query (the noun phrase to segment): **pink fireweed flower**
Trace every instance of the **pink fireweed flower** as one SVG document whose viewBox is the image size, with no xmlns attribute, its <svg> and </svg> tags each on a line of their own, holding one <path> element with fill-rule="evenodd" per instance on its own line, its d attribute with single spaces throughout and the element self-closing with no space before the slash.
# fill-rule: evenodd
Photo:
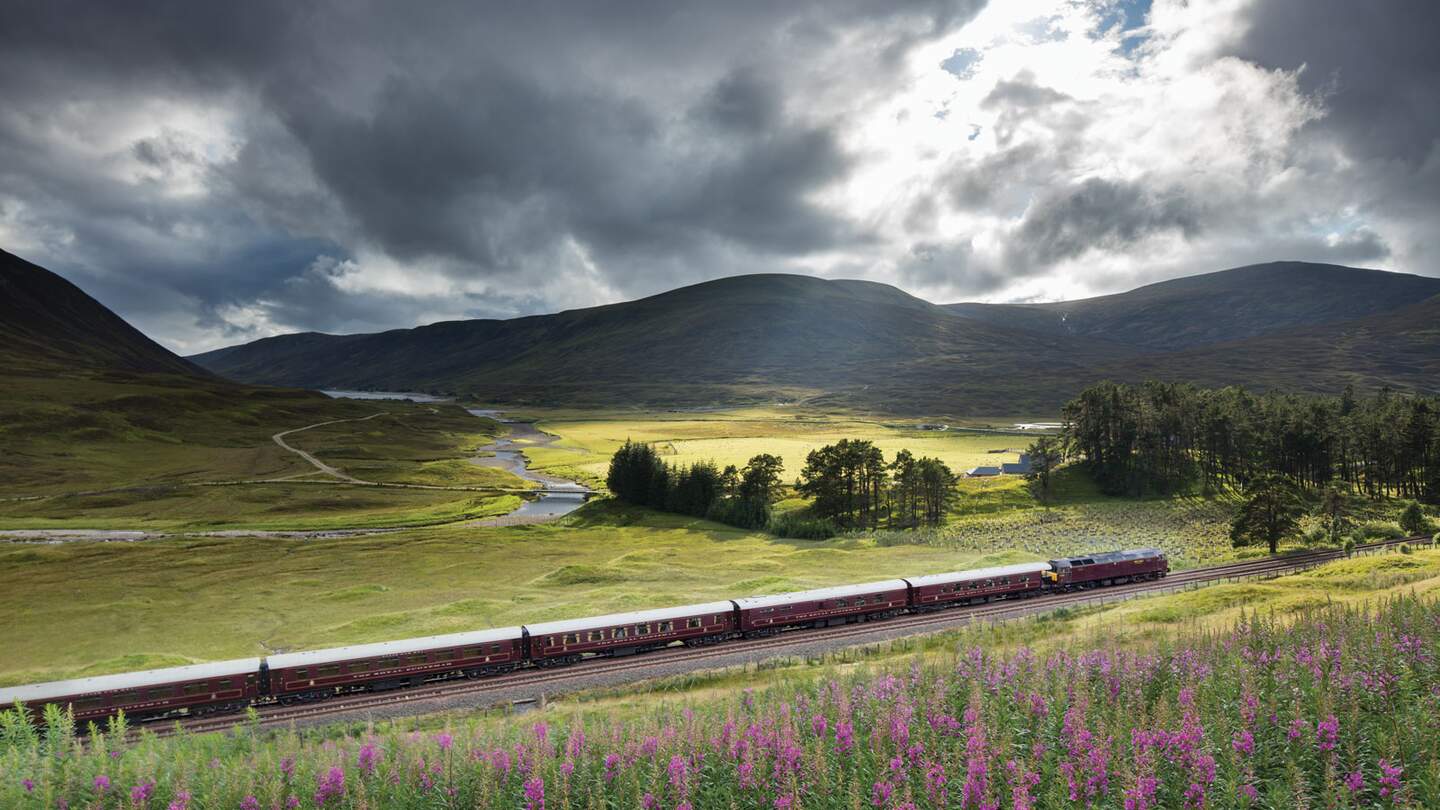
<svg viewBox="0 0 1440 810">
<path fill-rule="evenodd" d="M 106 776 L 102 774 L 95 777 L 92 784 L 95 790 L 102 793 L 108 790 L 111 785 L 110 779 Z"/>
<path fill-rule="evenodd" d="M 333 798 L 337 798 L 343 795 L 345 791 L 345 776 L 343 768 L 333 765 L 325 774 L 317 777 L 317 788 L 314 795 L 314 803 L 318 806 L 323 806 Z"/>
<path fill-rule="evenodd" d="M 1356 770 L 1347 775 L 1343 781 L 1348 790 L 1353 794 L 1359 793 L 1364 787 L 1365 781 L 1362 771 Z"/>
<path fill-rule="evenodd" d="M 445 732 L 437 733 L 434 738 L 442 751 L 447 751 L 452 747 L 454 739 L 452 734 Z"/>
<path fill-rule="evenodd" d="M 608 782 L 613 780 L 619 771 L 620 763 L 620 755 L 613 753 L 608 753 L 604 759 L 604 767 L 603 776 L 604 780 Z"/>
<path fill-rule="evenodd" d="M 1339 723 L 1337 718 L 1333 715 L 1329 716 L 1317 724 L 1316 731 L 1317 744 L 1320 751 L 1325 752 L 1334 750 L 1338 742 Z"/>
<path fill-rule="evenodd" d="M 181 790 L 176 793 L 175 797 L 168 806 L 167 810 L 188 810 L 191 796 L 186 790 Z"/>
<path fill-rule="evenodd" d="M 261 810 L 261 805 L 257 797 L 250 795 L 246 795 L 242 800 L 239 806 L 239 810 Z"/>
<path fill-rule="evenodd" d="M 1232 740 L 1232 746 L 1235 751 L 1246 755 L 1253 755 L 1255 742 L 1253 734 L 1247 729 L 1242 729 L 1236 732 Z"/>
<path fill-rule="evenodd" d="M 1032 810 L 1034 806 L 1031 790 L 1041 782 L 1039 773 L 1027 769 L 1024 765 L 1012 758 L 1006 764 L 1007 780 L 1010 786 L 1012 795 L 1012 810 Z"/>
<path fill-rule="evenodd" d="M 1156 807 L 1156 795 L 1159 785 L 1158 779 L 1153 776 L 1141 776 L 1137 778 L 1135 787 L 1125 790 L 1123 804 L 1124 810 L 1151 810 Z"/>
<path fill-rule="evenodd" d="M 156 784 L 152 781 L 146 780 L 131 788 L 130 795 L 131 802 L 136 806 L 142 806 L 148 802 L 154 791 Z"/>
<path fill-rule="evenodd" d="M 368 776 L 374 772 L 379 757 L 377 747 L 372 743 L 367 742 L 359 751 L 357 759 L 357 766 L 362 773 Z"/>
<path fill-rule="evenodd" d="M 28 778 L 21 779 L 21 784 L 27 794 L 33 792 L 35 786 L 35 782 Z"/>
<path fill-rule="evenodd" d="M 575 769 L 575 763 L 571 760 L 567 759 L 558 767 L 562 775 L 567 778 L 571 776 Z"/>
<path fill-rule="evenodd" d="M 855 745 L 854 731 L 851 723 L 845 720 L 841 720 L 836 723 L 834 732 L 836 748 L 837 753 L 844 754 L 850 751 Z"/>
<path fill-rule="evenodd" d="M 1379 792 L 1382 798 L 1391 798 L 1399 795 L 1402 785 L 1400 778 L 1404 768 L 1398 764 L 1392 764 L 1388 759 L 1382 759 L 1378 762 L 1382 775 L 1379 781 L 1381 787 Z"/>
<path fill-rule="evenodd" d="M 812 719 L 811 724 L 811 728 L 814 735 L 818 737 L 825 735 L 827 728 L 827 719 L 822 715 L 815 715 Z"/>
<path fill-rule="evenodd" d="M 892 784 L 886 781 L 877 781 L 872 787 L 872 805 L 876 807 L 884 807 L 888 802 L 893 792 L 894 788 Z"/>
<path fill-rule="evenodd" d="M 1309 724 L 1302 718 L 1296 717 L 1291 723 L 1286 734 L 1291 741 L 1298 741 L 1306 734 L 1309 728 Z"/>
<path fill-rule="evenodd" d="M 295 759 L 290 756 L 286 756 L 279 762 L 279 768 L 282 775 L 287 779 L 293 777 L 295 769 Z"/>
<path fill-rule="evenodd" d="M 573 758 L 579 756 L 584 749 L 586 738 L 582 728 L 577 727 L 571 733 L 567 741 L 566 751 L 569 756 Z"/>
<path fill-rule="evenodd" d="M 544 810 L 545 806 L 545 798 L 544 781 L 540 778 L 535 778 L 525 782 L 524 789 L 524 794 L 527 810 Z"/>
<path fill-rule="evenodd" d="M 508 775 L 511 768 L 511 760 L 508 752 L 502 749 L 497 749 L 492 754 L 490 758 L 490 762 L 493 769 L 500 771 L 502 775 Z"/>
<path fill-rule="evenodd" d="M 1251 803 L 1259 799 L 1259 791 L 1253 784 L 1245 783 L 1238 788 L 1239 795 Z"/>
</svg>

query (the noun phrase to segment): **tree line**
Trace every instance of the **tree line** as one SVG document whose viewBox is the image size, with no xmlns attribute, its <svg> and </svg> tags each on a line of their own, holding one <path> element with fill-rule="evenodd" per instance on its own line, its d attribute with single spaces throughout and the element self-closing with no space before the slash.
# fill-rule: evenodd
<svg viewBox="0 0 1440 810">
<path fill-rule="evenodd" d="M 1105 382 L 1087 388 L 1064 407 L 1064 454 L 1080 462 L 1106 494 L 1136 496 L 1173 493 L 1198 485 L 1208 492 L 1246 489 L 1262 479 L 1276 479 L 1313 496 L 1337 480 L 1365 498 L 1400 497 L 1440 503 L 1440 398 L 1402 395 L 1384 389 L 1371 396 L 1357 396 L 1351 387 L 1338 396 L 1246 392 L 1242 388 L 1204 389 L 1187 384 L 1150 381 L 1138 386 Z"/>
<path fill-rule="evenodd" d="M 955 503 L 957 477 L 942 461 L 928 457 L 916 458 L 908 449 L 899 450 L 892 461 L 886 462 L 882 453 L 871 441 L 844 439 L 809 452 L 797 486 L 799 492 L 813 499 L 812 509 L 815 514 L 843 528 L 909 528 L 940 523 Z"/>
<path fill-rule="evenodd" d="M 723 469 L 707 460 L 684 466 L 667 464 L 650 444 L 628 441 L 611 457 L 606 486 L 619 500 L 656 509 L 710 519 L 747 529 L 766 528 L 780 535 L 816 539 L 829 536 L 839 529 L 910 528 L 941 523 L 955 503 L 957 476 L 939 459 L 917 456 L 902 448 L 890 462 L 871 441 L 845 439 L 809 452 L 795 490 L 813 500 L 807 515 L 772 516 L 771 504 L 780 494 L 784 467 L 781 458 L 765 453 L 753 457 L 742 467 L 728 466 Z"/>
<path fill-rule="evenodd" d="M 628 441 L 612 456 L 607 475 L 607 486 L 613 495 L 627 502 L 660 510 L 709 519 L 747 529 L 766 528 L 771 518 L 770 505 L 780 486 L 783 463 L 777 456 L 766 454 L 754 455 L 742 469 L 732 465 L 720 469 L 712 461 L 701 461 L 688 466 L 670 465 L 661 458 L 651 444 Z"/>
</svg>

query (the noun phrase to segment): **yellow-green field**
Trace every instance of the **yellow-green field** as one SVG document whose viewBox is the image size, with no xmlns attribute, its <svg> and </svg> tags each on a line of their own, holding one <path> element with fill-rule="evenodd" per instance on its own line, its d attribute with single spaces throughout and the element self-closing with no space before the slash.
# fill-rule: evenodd
<svg viewBox="0 0 1440 810">
<path fill-rule="evenodd" d="M 495 626 L 1010 562 L 1028 558 L 1018 554 L 981 554 L 921 546 L 884 547 L 867 540 L 786 541 L 699 521 L 597 504 L 554 524 L 497 528 L 446 527 L 372 536 L 305 540 L 238 537 L 47 545 L 0 544 L 0 581 L 22 584 L 0 590 L 1 683 L 264 653 L 266 649 L 301 649 Z"/>
<path fill-rule="evenodd" d="M 526 411 L 527 417 L 538 419 L 538 427 L 561 437 L 555 444 L 528 452 L 536 468 L 578 472 L 592 482 L 603 481 L 610 456 L 626 439 L 654 443 L 667 460 L 681 465 L 709 459 L 719 465 L 743 465 L 750 457 L 764 452 L 782 457 L 787 481 L 793 481 L 799 474 L 810 451 L 845 438 L 871 440 L 890 458 L 900 449 L 908 449 L 917 455 L 938 457 L 958 473 L 973 467 L 1017 460 L 1018 454 L 1033 440 L 1030 436 L 988 433 L 918 430 L 916 421 L 889 422 L 852 417 L 793 412 L 782 409 L 743 409 L 700 413 L 626 414 Z"/>
</svg>

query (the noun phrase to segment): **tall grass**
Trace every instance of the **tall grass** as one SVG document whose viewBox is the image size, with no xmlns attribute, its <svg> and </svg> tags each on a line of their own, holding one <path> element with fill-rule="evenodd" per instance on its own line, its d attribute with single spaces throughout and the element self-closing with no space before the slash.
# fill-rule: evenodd
<svg viewBox="0 0 1440 810">
<path fill-rule="evenodd" d="M 582 808 L 1075 808 L 1428 808 L 1440 806 L 1440 663 L 1440 607 L 1431 599 L 1401 597 L 1364 607 L 1324 607 L 1287 624 L 1250 614 L 1227 632 L 1194 634 L 1146 651 L 1105 644 L 1042 656 L 1023 648 L 1004 656 L 969 647 L 939 662 L 897 671 L 783 685 L 685 709 L 659 707 L 647 716 L 561 724 L 470 719 L 428 732 L 364 729 L 330 738 L 288 732 L 273 737 L 244 724 L 233 733 L 126 740 L 122 727 L 77 736 L 59 711 L 24 720 L 13 709 L 0 719 L 0 807 L 133 808 Z"/>
</svg>

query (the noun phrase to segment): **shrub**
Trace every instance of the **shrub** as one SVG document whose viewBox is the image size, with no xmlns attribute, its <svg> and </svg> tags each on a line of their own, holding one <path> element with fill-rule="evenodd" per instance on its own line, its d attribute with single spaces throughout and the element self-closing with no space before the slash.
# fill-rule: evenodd
<svg viewBox="0 0 1440 810">
<path fill-rule="evenodd" d="M 794 512 L 777 515 L 769 522 L 768 531 L 778 537 L 811 540 L 824 540 L 833 537 L 837 532 L 836 527 L 827 520 L 810 517 Z"/>
<path fill-rule="evenodd" d="M 1396 523 L 1389 521 L 1368 521 L 1357 527 L 1356 531 L 1366 540 L 1377 540 L 1396 539 L 1408 536 Z"/>
<path fill-rule="evenodd" d="M 1431 522 L 1426 516 L 1419 503 L 1411 500 L 1404 509 L 1398 521 L 1400 527 L 1407 536 L 1423 535 L 1431 531 Z"/>
<path fill-rule="evenodd" d="M 756 530 L 765 528 L 771 519 L 771 509 L 766 501 L 756 498 L 724 497 L 712 503 L 706 515 L 707 519 L 740 528 Z"/>
</svg>

